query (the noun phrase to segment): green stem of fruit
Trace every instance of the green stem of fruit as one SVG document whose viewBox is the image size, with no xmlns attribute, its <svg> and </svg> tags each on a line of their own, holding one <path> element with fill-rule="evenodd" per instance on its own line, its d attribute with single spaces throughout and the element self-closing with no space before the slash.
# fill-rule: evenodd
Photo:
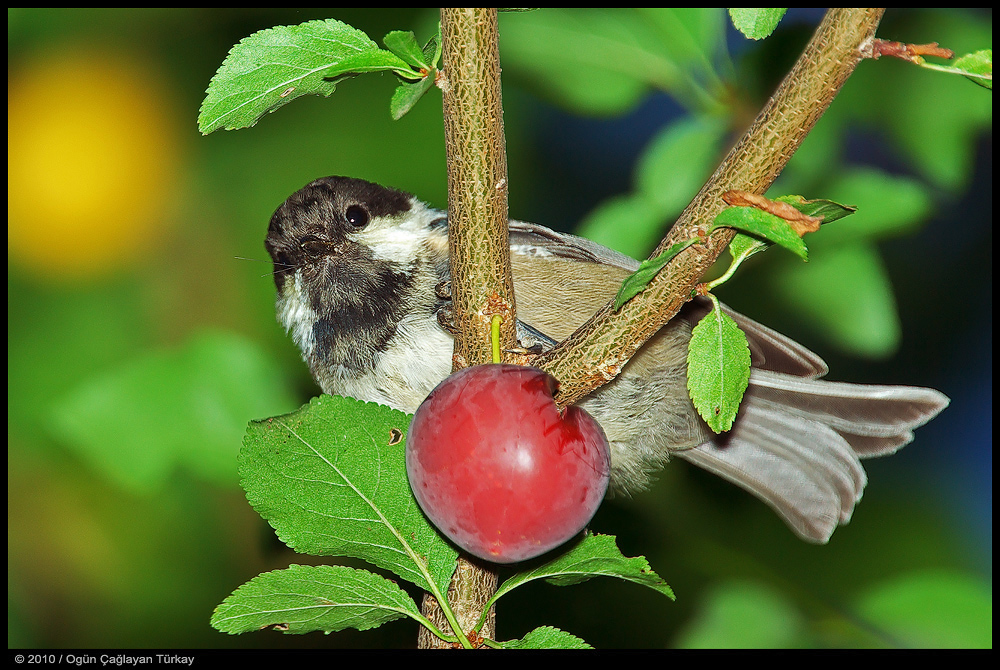
<svg viewBox="0 0 1000 670">
<path fill-rule="evenodd" d="M 499 315 L 493 315 L 491 322 L 492 363 L 497 364 L 501 363 L 500 350 L 500 325 L 502 321 L 502 317 Z"/>
</svg>

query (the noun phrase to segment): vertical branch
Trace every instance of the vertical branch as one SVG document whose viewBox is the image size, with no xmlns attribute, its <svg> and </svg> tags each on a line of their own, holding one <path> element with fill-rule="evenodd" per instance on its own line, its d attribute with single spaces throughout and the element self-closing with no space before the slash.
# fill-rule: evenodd
<svg viewBox="0 0 1000 670">
<path fill-rule="evenodd" d="M 515 304 L 510 263 L 507 200 L 507 172 L 501 94 L 497 18 L 497 9 L 442 9 L 443 72 L 438 84 L 443 90 L 444 123 L 448 172 L 449 238 L 453 311 L 458 333 L 455 337 L 454 368 L 492 362 L 491 317 L 501 315 L 501 351 L 512 348 L 515 342 Z M 497 575 L 461 557 L 448 596 L 463 631 L 454 631 L 457 636 L 468 632 L 477 622 L 487 602 L 496 590 Z M 425 594 L 422 612 L 444 630 L 450 629 L 435 599 Z M 421 648 L 446 646 L 423 628 L 418 641 Z M 480 633 L 485 637 L 494 637 L 494 616 L 491 611 Z"/>
<path fill-rule="evenodd" d="M 455 353 L 461 367 L 491 362 L 490 321 L 493 314 L 501 315 L 501 350 L 511 348 L 515 337 L 513 284 L 510 267 L 507 198 L 507 171 L 501 95 L 497 18 L 496 9 L 442 9 L 444 123 L 448 171 L 448 209 L 453 304 L 459 335 L 456 339 Z"/>
</svg>

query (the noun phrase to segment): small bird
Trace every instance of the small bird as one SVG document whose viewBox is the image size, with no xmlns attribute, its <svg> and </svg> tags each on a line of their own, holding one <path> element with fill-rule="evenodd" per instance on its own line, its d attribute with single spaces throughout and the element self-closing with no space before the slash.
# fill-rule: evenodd
<svg viewBox="0 0 1000 670">
<path fill-rule="evenodd" d="M 732 430 L 716 435 L 706 426 L 691 403 L 687 389 L 687 348 L 693 326 L 708 311 L 707 300 L 693 300 L 631 359 L 620 376 L 579 402 L 603 426 L 611 447 L 611 490 L 626 493 L 642 490 L 672 455 L 682 458 L 741 486 L 771 506 L 800 538 L 824 544 L 839 524 L 847 524 L 868 480 L 859 459 L 891 454 L 914 439 L 912 431 L 937 415 L 950 400 L 931 388 L 864 385 L 822 381 L 829 369 L 820 357 L 787 337 L 725 307 L 747 335 L 753 361 L 749 384 Z M 412 414 L 428 393 L 451 372 L 453 339 L 441 316 L 450 309 L 447 215 L 404 192 L 354 178 L 333 176 L 317 179 L 289 197 L 271 217 L 265 244 L 274 264 L 278 321 L 289 331 L 323 392 L 377 402 Z M 566 337 L 615 294 L 624 279 L 639 267 L 635 260 L 590 241 L 533 224 L 510 221 L 510 239 L 519 339 L 547 348 Z"/>
</svg>

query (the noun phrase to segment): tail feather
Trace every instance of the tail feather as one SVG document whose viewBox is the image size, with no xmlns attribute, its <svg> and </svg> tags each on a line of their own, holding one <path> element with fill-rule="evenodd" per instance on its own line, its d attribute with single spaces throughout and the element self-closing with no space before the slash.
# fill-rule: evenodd
<svg viewBox="0 0 1000 670">
<path fill-rule="evenodd" d="M 924 424 L 939 413 L 949 402 L 948 398 L 936 390 L 918 387 L 865 385 L 798 378 L 762 370 L 753 370 L 747 395 L 750 402 L 760 402 L 782 407 L 790 412 L 817 420 L 843 433 L 862 436 L 889 438 L 909 434 L 912 440 L 912 430 Z"/>
<path fill-rule="evenodd" d="M 801 538 L 825 544 L 837 526 L 848 522 L 868 480 L 859 459 L 892 453 L 913 439 L 912 430 L 930 420 L 948 404 L 948 398 L 935 390 L 911 387 L 871 386 L 811 380 L 754 369 L 735 428 L 695 448 L 676 455 L 746 489 L 770 505 Z"/>
</svg>

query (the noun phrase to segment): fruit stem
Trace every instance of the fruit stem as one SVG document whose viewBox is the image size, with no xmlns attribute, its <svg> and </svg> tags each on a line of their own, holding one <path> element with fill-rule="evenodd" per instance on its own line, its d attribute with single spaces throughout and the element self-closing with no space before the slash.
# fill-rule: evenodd
<svg viewBox="0 0 1000 670">
<path fill-rule="evenodd" d="M 500 352 L 500 325 L 502 321 L 502 317 L 496 313 L 491 320 L 491 332 L 492 354 L 492 363 L 497 364 L 501 363 Z"/>
</svg>

